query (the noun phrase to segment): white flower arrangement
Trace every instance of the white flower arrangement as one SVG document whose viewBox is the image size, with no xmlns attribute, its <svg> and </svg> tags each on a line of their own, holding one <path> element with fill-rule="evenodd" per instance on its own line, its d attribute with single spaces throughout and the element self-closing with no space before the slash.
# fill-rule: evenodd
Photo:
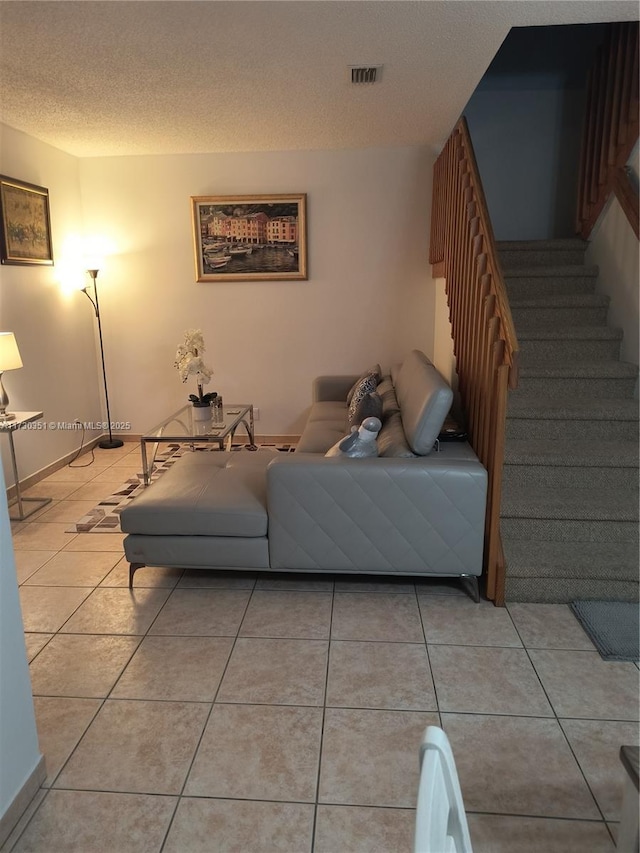
<svg viewBox="0 0 640 853">
<path fill-rule="evenodd" d="M 217 396 L 216 392 L 204 394 L 202 386 L 210 381 L 214 371 L 203 362 L 202 354 L 205 350 L 204 338 L 201 330 L 190 329 L 185 332 L 185 341 L 177 349 L 174 365 L 180 374 L 182 381 L 186 382 L 189 376 L 196 376 L 198 395 L 190 394 L 188 399 L 196 405 L 204 406 L 209 405 L 212 399 Z"/>
</svg>

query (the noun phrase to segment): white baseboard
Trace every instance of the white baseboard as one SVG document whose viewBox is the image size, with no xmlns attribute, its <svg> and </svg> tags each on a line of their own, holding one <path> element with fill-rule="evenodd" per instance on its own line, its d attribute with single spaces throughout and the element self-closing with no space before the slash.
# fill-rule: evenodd
<svg viewBox="0 0 640 853">
<path fill-rule="evenodd" d="M 0 847 L 4 844 L 25 811 L 37 793 L 46 776 L 45 758 L 42 754 L 37 764 L 5 812 L 0 819 Z"/>
</svg>

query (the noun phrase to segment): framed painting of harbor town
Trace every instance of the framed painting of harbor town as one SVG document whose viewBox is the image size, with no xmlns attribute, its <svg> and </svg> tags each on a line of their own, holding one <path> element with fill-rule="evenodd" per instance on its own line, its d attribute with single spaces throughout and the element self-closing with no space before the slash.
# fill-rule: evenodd
<svg viewBox="0 0 640 853">
<path fill-rule="evenodd" d="M 307 280 L 306 209 L 306 194 L 282 195 L 199 196 L 191 197 L 196 274 L 197 282 L 267 280 Z"/>
<path fill-rule="evenodd" d="M 35 264 L 53 265 L 53 260 L 48 189 L 4 176 L 0 176 L 0 218 L 1 222 L 0 241 L 0 260 L 2 264 L 28 265 Z"/>
</svg>

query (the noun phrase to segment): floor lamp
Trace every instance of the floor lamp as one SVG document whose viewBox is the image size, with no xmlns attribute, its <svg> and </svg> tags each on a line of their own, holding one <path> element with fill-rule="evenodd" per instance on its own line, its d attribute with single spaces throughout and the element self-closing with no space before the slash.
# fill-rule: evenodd
<svg viewBox="0 0 640 853">
<path fill-rule="evenodd" d="M 91 297 L 86 286 L 82 289 L 85 294 L 92 304 L 94 308 L 97 320 L 98 327 L 104 386 L 109 438 L 99 442 L 98 446 L 103 449 L 111 449 L 122 447 L 124 442 L 117 438 L 113 438 L 112 434 L 106 371 L 105 364 L 101 323 L 97 286 L 98 269 L 89 269 L 87 271 L 92 280 L 95 299 Z"/>
</svg>

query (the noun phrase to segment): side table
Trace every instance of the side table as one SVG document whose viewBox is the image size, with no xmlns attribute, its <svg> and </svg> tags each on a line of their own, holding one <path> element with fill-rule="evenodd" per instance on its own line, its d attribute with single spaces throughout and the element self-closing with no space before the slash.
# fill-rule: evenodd
<svg viewBox="0 0 640 853">
<path fill-rule="evenodd" d="M 0 432 L 8 435 L 12 466 L 14 478 L 16 497 L 9 505 L 11 507 L 17 505 L 18 509 L 18 515 L 9 515 L 12 520 L 24 520 L 46 505 L 50 503 L 52 499 L 48 497 L 24 497 L 21 493 L 18 471 L 13 438 L 13 433 L 25 424 L 40 420 L 43 416 L 43 412 L 15 412 L 15 418 L 11 420 L 0 420 Z M 27 511 L 23 508 L 26 502 L 37 504 Z"/>
</svg>

